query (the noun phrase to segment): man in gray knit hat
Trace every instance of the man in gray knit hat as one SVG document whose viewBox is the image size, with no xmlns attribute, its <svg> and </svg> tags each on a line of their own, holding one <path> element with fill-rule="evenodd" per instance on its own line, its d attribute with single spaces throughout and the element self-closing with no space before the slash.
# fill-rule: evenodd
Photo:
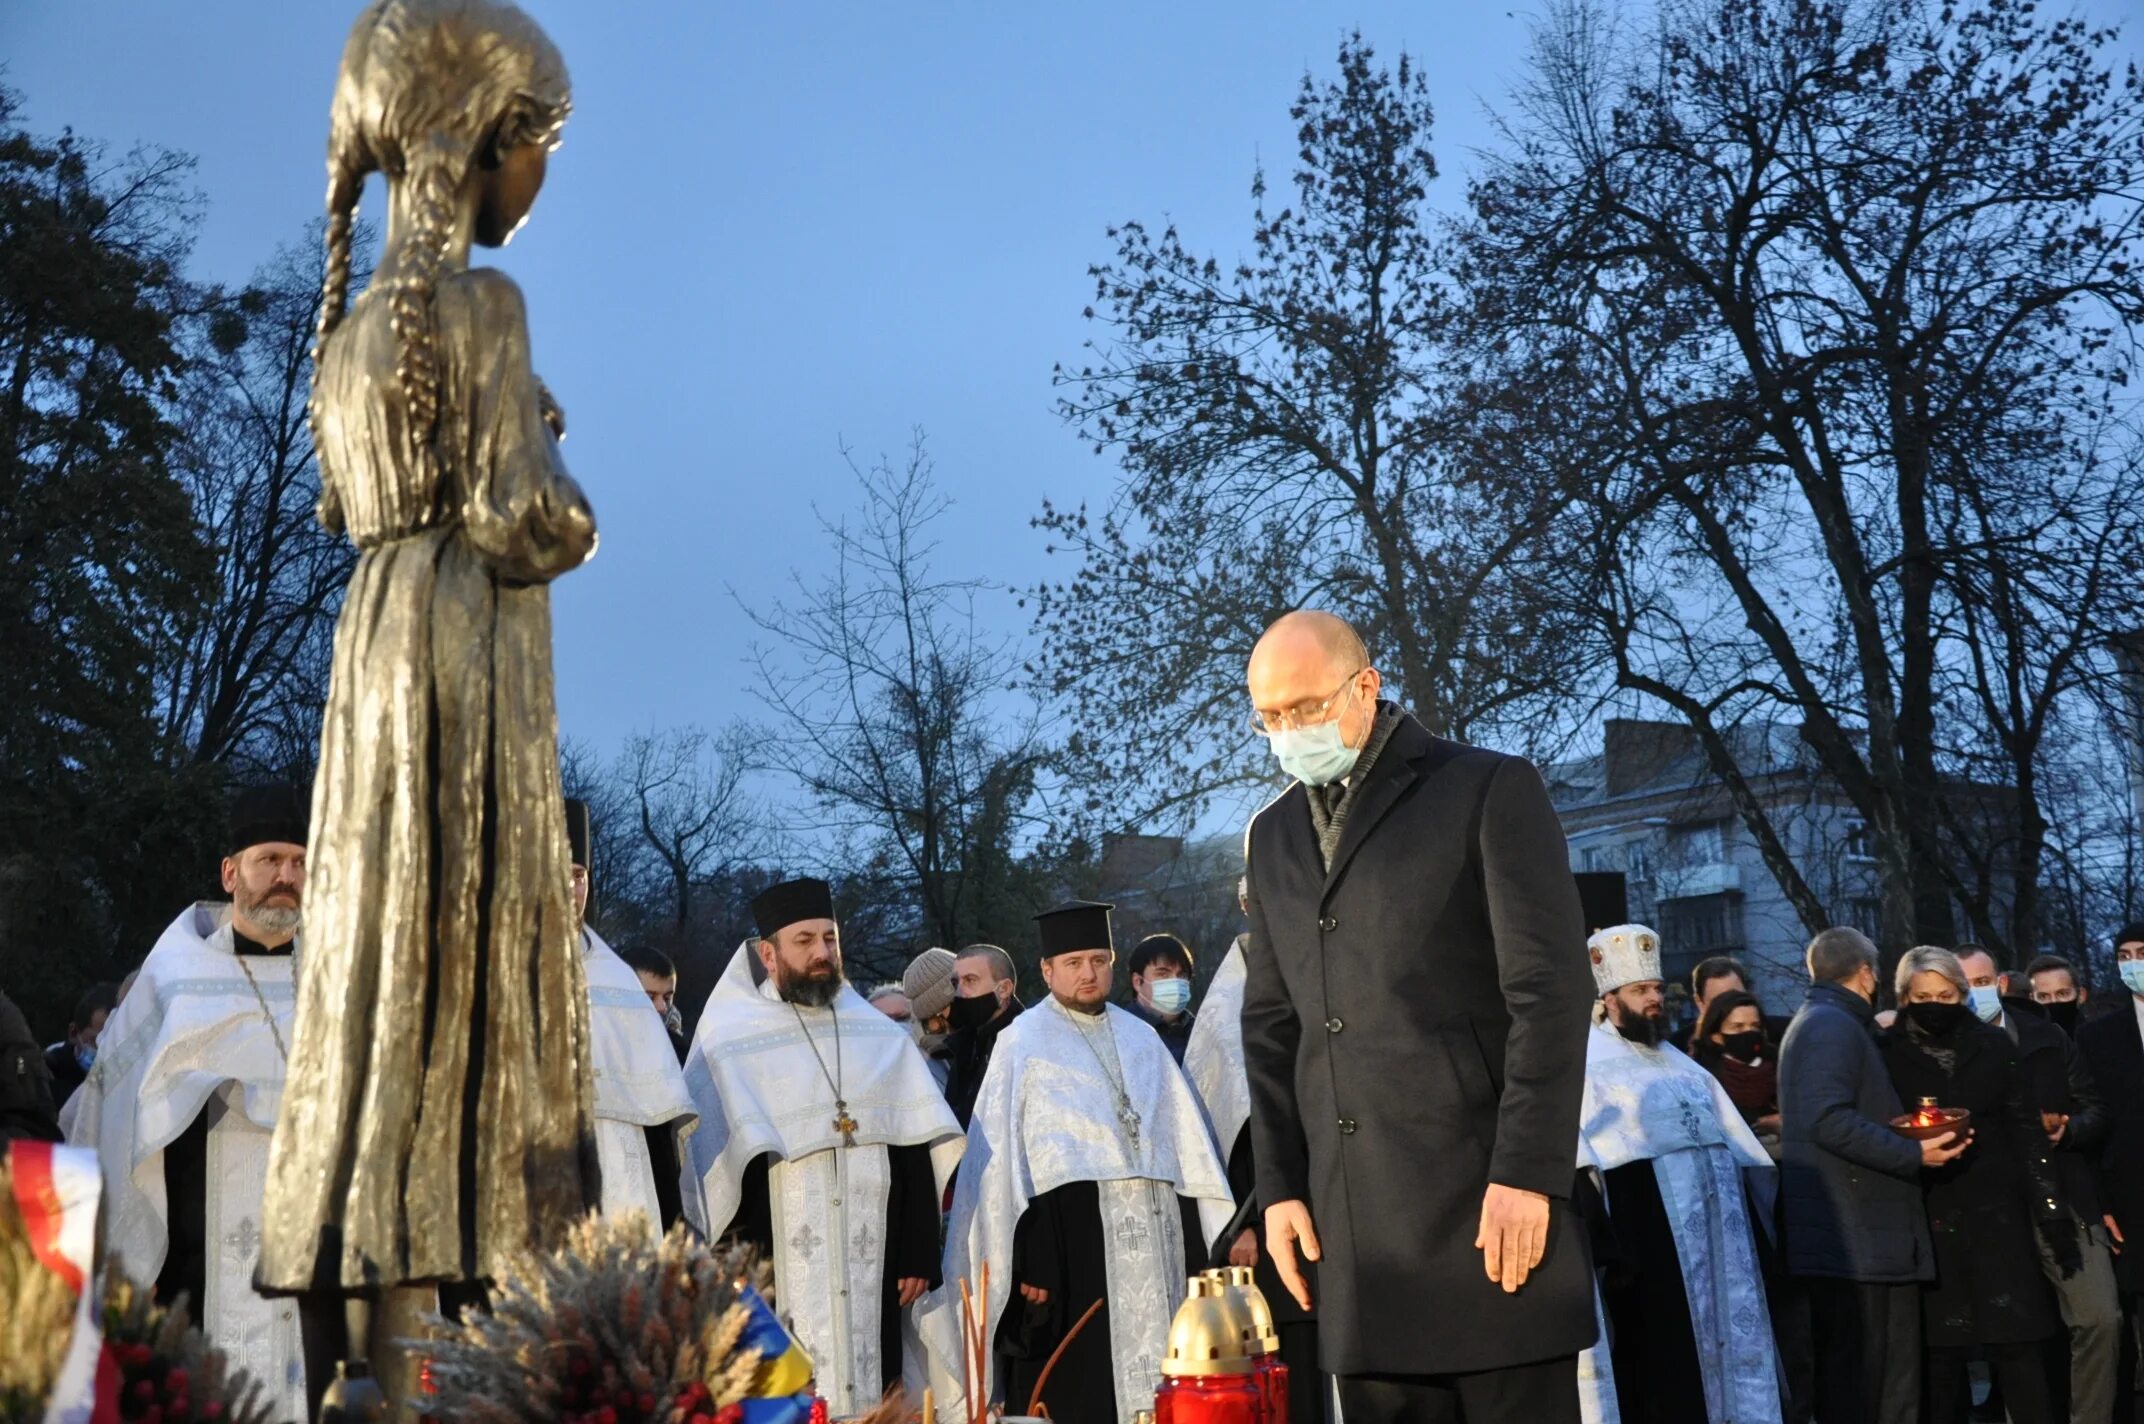
<svg viewBox="0 0 2144 1424">
<path fill-rule="evenodd" d="M 906 968 L 900 985 L 910 1004 L 914 1035 L 941 1090 L 948 1082 L 949 1064 L 945 1056 L 945 1038 L 949 1028 L 949 1011 L 955 995 L 957 956 L 949 950 L 933 946 L 915 957 Z"/>
</svg>

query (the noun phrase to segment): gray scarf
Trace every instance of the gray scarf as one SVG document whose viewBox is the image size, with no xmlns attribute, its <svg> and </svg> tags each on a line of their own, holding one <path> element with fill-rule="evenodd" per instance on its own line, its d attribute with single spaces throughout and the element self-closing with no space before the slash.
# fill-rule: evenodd
<svg viewBox="0 0 2144 1424">
<path fill-rule="evenodd" d="M 1311 818 L 1316 831 L 1325 868 L 1329 871 L 1348 819 L 1378 757 L 1404 715 L 1394 703 L 1380 701 L 1370 731 L 1353 768 L 1345 779 L 1320 787 L 1305 786 Z"/>
</svg>

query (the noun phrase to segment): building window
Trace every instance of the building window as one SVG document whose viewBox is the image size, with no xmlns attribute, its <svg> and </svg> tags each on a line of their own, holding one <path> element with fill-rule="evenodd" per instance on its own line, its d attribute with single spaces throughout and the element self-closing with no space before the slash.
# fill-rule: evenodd
<svg viewBox="0 0 2144 1424">
<path fill-rule="evenodd" d="M 1627 859 L 1627 877 L 1630 881 L 1643 882 L 1650 882 L 1652 878 L 1652 867 L 1649 847 L 1639 844 L 1629 847 Z"/>
<path fill-rule="evenodd" d="M 1612 858 L 1605 847 L 1589 846 L 1582 850 L 1582 870 L 1586 872 L 1601 872 L 1614 869 Z"/>
<path fill-rule="evenodd" d="M 1670 831 L 1671 848 L 1680 863 L 1686 865 L 1718 862 L 1724 859 L 1724 824 L 1718 820 L 1674 827 Z"/>
<path fill-rule="evenodd" d="M 1847 823 L 1843 839 L 1844 855 L 1851 861 L 1872 862 L 1874 858 L 1872 836 L 1866 824 L 1860 820 Z"/>
</svg>

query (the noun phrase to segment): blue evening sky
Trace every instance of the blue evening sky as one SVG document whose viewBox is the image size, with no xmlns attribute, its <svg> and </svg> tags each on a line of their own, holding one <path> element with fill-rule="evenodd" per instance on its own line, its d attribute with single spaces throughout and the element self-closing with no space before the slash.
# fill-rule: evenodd
<svg viewBox="0 0 2144 1424">
<path fill-rule="evenodd" d="M 1437 205 L 1457 207 L 1471 150 L 1490 138 L 1483 111 L 1522 69 L 1529 11 L 1492 4 L 1206 0 L 1056 4 L 606 3 L 530 0 L 573 71 L 576 109 L 532 223 L 499 261 L 527 291 L 538 366 L 571 418 L 567 460 L 594 500 L 604 540 L 597 560 L 555 587 L 561 728 L 607 749 L 632 730 L 757 713 L 744 656 L 754 634 L 728 590 L 761 597 L 826 558 L 812 508 L 843 509 L 854 491 L 836 447 L 899 453 L 913 425 L 925 427 L 955 509 L 942 528 L 944 569 L 1016 586 L 1056 572 L 1029 522 L 1042 501 L 1106 501 L 1115 475 L 1052 414 L 1051 363 L 1079 358 L 1090 263 L 1110 253 L 1104 226 L 1123 217 L 1176 221 L 1194 247 L 1232 257 L 1248 245 L 1249 179 L 1260 157 L 1284 189 L 1295 151 L 1286 110 L 1306 66 L 1328 76 L 1340 36 L 1358 26 L 1388 60 L 1406 48 L 1425 68 L 1439 112 Z M 17 0 L 0 7 L 0 56 L 36 130 L 70 126 L 120 147 L 143 140 L 195 153 L 207 205 L 194 260 L 199 275 L 237 282 L 320 211 L 327 102 L 342 41 L 358 7 L 349 0 Z M 985 610 L 1006 630 L 1025 628 L 1008 594 Z M 2093 0 L 2089 14 L 2126 19 L 2136 0 Z"/>
</svg>

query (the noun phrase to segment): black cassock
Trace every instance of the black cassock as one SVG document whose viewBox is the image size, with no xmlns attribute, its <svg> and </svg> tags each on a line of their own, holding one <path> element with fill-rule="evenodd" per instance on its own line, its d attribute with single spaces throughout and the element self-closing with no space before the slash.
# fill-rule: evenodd
<svg viewBox="0 0 2144 1424">
<path fill-rule="evenodd" d="M 902 1382 L 901 1309 L 897 1283 L 904 1278 L 923 1278 L 932 1289 L 941 1283 L 941 1225 L 940 1200 L 928 1146 L 888 1146 L 889 1180 L 886 1213 L 887 1254 L 883 1269 L 880 1326 L 881 1391 Z M 739 1206 L 724 1235 L 758 1247 L 766 1260 L 772 1260 L 773 1244 L 770 1180 L 771 1155 L 761 1154 L 748 1165 L 741 1181 Z"/>
<path fill-rule="evenodd" d="M 1611 1356 L 1618 1407 L 1624 1424 L 1679 1424 L 1707 1419 L 1703 1380 L 1676 1240 L 1667 1217 L 1651 1160 L 1643 1158 L 1605 1172 L 1606 1210 L 1588 1184 L 1581 1187 L 1580 1208 L 1589 1221 L 1612 1346 Z"/>
<path fill-rule="evenodd" d="M 183 1293 L 196 1324 L 203 1320 L 206 1270 L 206 1181 L 210 1107 L 206 1105 L 187 1128 L 163 1150 L 166 1198 L 167 1252 L 153 1290 L 158 1301 L 169 1306 Z M 239 955 L 289 957 L 290 946 L 270 950 L 233 928 L 233 951 Z M 308 1383 L 313 1362 L 308 1354 Z"/>
<path fill-rule="evenodd" d="M 994 1336 L 1006 1413 L 1029 1414 L 1028 1402 L 1052 1354 L 1094 1301 L 1107 1299 L 1107 1269 L 1096 1183 L 1073 1182 L 1031 1199 L 1016 1226 L 1012 1263 L 1013 1288 Z M 1068 1347 L 1052 1372 L 1043 1401 L 1056 1424 L 1102 1424 L 1117 1417 L 1106 1304 Z M 1179 1196 L 1186 1253 L 1185 1278 L 1204 1267 L 1203 1232 L 1195 1200 Z M 1048 1290 L 1046 1303 L 1027 1302 L 1017 1288 L 1024 1284 Z"/>
</svg>

